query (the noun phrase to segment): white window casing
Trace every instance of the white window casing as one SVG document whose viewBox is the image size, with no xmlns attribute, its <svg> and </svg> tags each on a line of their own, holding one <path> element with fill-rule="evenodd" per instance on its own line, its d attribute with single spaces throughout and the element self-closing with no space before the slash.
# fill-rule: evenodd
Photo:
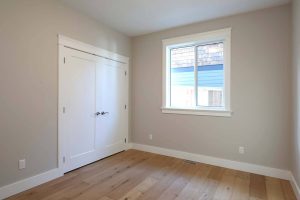
<svg viewBox="0 0 300 200">
<path fill-rule="evenodd" d="M 231 28 L 224 29 L 213 31 L 196 34 L 173 38 L 163 40 L 163 52 L 162 75 L 162 107 L 161 109 L 163 113 L 176 114 L 204 115 L 207 116 L 217 116 L 230 117 L 232 114 L 230 100 L 230 78 L 231 56 Z M 206 44 L 214 43 L 212 42 L 223 42 L 224 46 L 224 62 L 223 66 L 224 72 L 224 107 L 202 107 L 196 106 L 193 108 L 184 108 L 172 107 L 170 104 L 170 65 L 170 55 L 171 49 L 178 47 L 187 46 Z"/>
</svg>

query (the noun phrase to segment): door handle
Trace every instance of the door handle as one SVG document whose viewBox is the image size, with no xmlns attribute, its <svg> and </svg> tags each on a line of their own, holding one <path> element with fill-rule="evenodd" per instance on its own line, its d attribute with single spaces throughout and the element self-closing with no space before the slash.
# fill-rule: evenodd
<svg viewBox="0 0 300 200">
<path fill-rule="evenodd" d="M 96 112 L 95 114 L 96 116 L 109 114 L 109 112 L 105 112 L 103 110 L 100 114 L 100 112 Z"/>
</svg>

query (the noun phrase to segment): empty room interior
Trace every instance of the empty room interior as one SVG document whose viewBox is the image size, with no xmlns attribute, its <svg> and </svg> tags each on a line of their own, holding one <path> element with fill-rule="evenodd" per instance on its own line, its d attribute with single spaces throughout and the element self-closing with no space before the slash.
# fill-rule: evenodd
<svg viewBox="0 0 300 200">
<path fill-rule="evenodd" d="M 21 200 L 232 200 L 300 200 L 300 0 L 79 0 L 0 0 L 0 199 Z"/>
</svg>

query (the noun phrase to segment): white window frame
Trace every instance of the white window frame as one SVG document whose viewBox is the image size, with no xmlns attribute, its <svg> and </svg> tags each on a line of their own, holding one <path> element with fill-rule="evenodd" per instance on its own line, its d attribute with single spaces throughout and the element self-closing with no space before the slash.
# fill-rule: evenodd
<svg viewBox="0 0 300 200">
<path fill-rule="evenodd" d="M 173 38 L 163 40 L 163 52 L 162 75 L 162 81 L 163 85 L 162 92 L 162 109 L 161 107 L 163 113 L 176 114 L 205 115 L 208 116 L 219 116 L 230 117 L 232 114 L 230 100 L 230 77 L 231 55 L 231 28 L 224 29 L 213 31 L 196 34 Z M 216 42 L 223 42 L 224 46 L 224 107 L 220 108 L 212 107 L 202 107 L 198 106 L 193 108 L 182 108 L 172 107 L 170 104 L 170 57 L 171 49 L 178 47 L 192 45 L 197 45 L 214 43 Z"/>
</svg>

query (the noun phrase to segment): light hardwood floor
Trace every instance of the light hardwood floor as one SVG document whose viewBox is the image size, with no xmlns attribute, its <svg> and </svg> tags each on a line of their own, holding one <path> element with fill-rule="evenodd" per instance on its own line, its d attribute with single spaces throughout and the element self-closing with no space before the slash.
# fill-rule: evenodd
<svg viewBox="0 0 300 200">
<path fill-rule="evenodd" d="M 211 199 L 220 200 L 263 200 L 267 199 L 272 200 L 292 200 L 296 199 L 288 181 L 224 168 L 198 163 L 189 162 L 184 160 L 133 150 L 128 150 L 76 170 L 66 174 L 62 177 L 37 187 L 14 196 L 8 199 L 21 200 L 29 199 L 32 200 L 66 200 L 70 199 L 79 200 L 131 200 L 136 199 L 159 200 L 167 200 L 171 199 L 182 200 L 207 200 Z"/>
</svg>

